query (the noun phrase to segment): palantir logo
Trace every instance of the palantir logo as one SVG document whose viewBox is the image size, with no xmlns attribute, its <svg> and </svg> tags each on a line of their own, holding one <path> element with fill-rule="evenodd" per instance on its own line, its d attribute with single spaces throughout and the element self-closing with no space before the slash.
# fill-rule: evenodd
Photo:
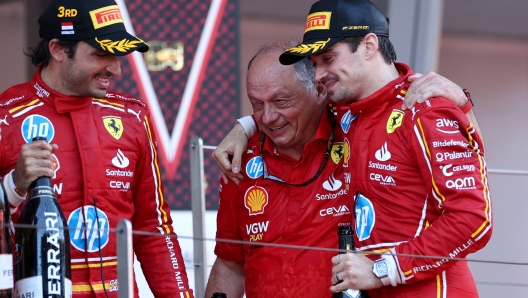
<svg viewBox="0 0 528 298">
<path fill-rule="evenodd" d="M 356 233 L 360 241 L 370 238 L 373 228 L 375 224 L 375 211 L 372 202 L 363 195 L 360 194 L 355 197 L 356 203 L 355 201 L 356 227 Z"/>
<path fill-rule="evenodd" d="M 48 143 L 52 141 L 54 137 L 55 132 L 54 127 L 51 121 L 47 118 L 43 116 L 39 115 L 31 115 L 24 119 L 21 128 L 21 132 L 24 139 L 27 143 L 31 142 L 35 137 L 45 137 Z"/>
<path fill-rule="evenodd" d="M 109 221 L 107 215 L 99 209 L 96 210 L 93 206 L 85 206 L 77 209 L 72 212 L 68 220 L 68 224 L 71 244 L 77 249 L 81 251 L 94 252 L 98 251 L 106 246 L 109 241 Z M 86 220 L 83 216 L 83 213 L 86 217 Z"/>
<path fill-rule="evenodd" d="M 334 178 L 334 173 L 332 173 L 330 177 L 323 183 L 323 188 L 329 191 L 336 191 L 341 188 L 342 184 L 342 182 L 341 181 Z"/>
<path fill-rule="evenodd" d="M 118 149 L 117 154 L 112 160 L 112 164 L 117 167 L 120 168 L 126 168 L 129 164 L 129 160 L 123 153 L 120 149 Z"/>
<path fill-rule="evenodd" d="M 375 158 L 380 161 L 386 161 L 390 159 L 391 158 L 391 154 L 389 150 L 388 149 L 388 145 L 386 141 L 381 148 L 375 152 Z"/>
<path fill-rule="evenodd" d="M 253 158 L 247 163 L 246 168 L 246 172 L 249 178 L 256 179 L 263 175 L 263 162 L 262 157 L 258 156 Z"/>
</svg>

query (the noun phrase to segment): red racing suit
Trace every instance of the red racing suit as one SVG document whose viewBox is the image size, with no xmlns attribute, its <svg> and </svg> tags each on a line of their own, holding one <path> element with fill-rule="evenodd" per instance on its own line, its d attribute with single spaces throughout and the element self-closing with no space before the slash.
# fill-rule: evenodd
<svg viewBox="0 0 528 298">
<path fill-rule="evenodd" d="M 406 79 L 412 72 L 408 66 L 396 63 L 400 76 L 369 97 L 342 108 L 338 117 L 345 136 L 345 151 L 349 151 L 350 161 L 345 160 L 345 171 L 351 174 L 350 194 L 355 195 L 356 248 L 363 251 L 373 251 L 386 253 L 382 256 L 394 265 L 390 285 L 369 292 L 371 297 L 478 297 L 478 292 L 466 262 L 449 260 L 448 258 L 461 258 L 482 248 L 490 239 L 492 231 L 491 207 L 487 173 L 482 140 L 460 109 L 444 98 L 434 98 L 405 111 L 400 109 L 409 84 Z M 417 258 L 398 255 L 438 256 L 442 258 Z M 380 259 L 380 255 L 369 255 L 373 260 Z"/>
<path fill-rule="evenodd" d="M 274 176 L 292 184 L 302 184 L 316 175 L 322 163 L 328 146 L 331 129 L 326 111 L 324 111 L 314 140 L 306 144 L 301 157 L 298 161 L 276 151 L 270 139 L 267 136 L 260 151 L 260 133 L 255 134 L 248 144 L 248 151 L 243 156 L 242 162 L 244 178 L 238 186 L 232 182 L 224 184 L 221 178 L 220 203 L 217 218 L 217 228 L 215 254 L 221 259 L 244 264 L 246 298 L 289 297 L 332 297 L 329 290 L 332 265 L 331 258 L 336 252 L 320 250 L 280 247 L 273 244 L 285 245 L 308 246 L 318 248 L 338 248 L 337 230 L 340 225 L 350 225 L 352 218 L 350 207 L 351 203 L 343 171 L 343 144 L 337 126 L 334 141 L 326 165 L 318 178 L 307 186 L 299 187 L 278 182 L 264 176 Z M 222 239 L 238 240 L 252 242 L 256 245 L 221 242 Z"/>
<path fill-rule="evenodd" d="M 134 235 L 133 248 L 155 297 L 192 297 L 179 244 L 173 229 L 169 206 L 164 199 L 157 154 L 156 140 L 149 116 L 149 112 L 144 103 L 127 95 L 109 92 L 104 99 L 84 98 L 63 95 L 47 87 L 41 79 L 39 68 L 30 82 L 14 86 L 0 95 L 0 115 L 2 119 L 2 141 L 0 145 L 0 172 L 3 177 L 14 169 L 22 146 L 37 136 L 45 136 L 49 143 L 57 144 L 59 148 L 55 153 L 56 171 L 51 181 L 70 228 L 72 288 L 74 297 L 106 297 L 105 289 L 109 297 L 118 297 L 116 242 L 115 234 L 107 229 L 115 229 L 119 219 L 130 219 L 134 230 L 153 233 L 159 236 Z M 135 297 L 138 297 L 137 285 L 134 283 Z M 104 229 L 100 234 L 90 229 Z"/>
</svg>

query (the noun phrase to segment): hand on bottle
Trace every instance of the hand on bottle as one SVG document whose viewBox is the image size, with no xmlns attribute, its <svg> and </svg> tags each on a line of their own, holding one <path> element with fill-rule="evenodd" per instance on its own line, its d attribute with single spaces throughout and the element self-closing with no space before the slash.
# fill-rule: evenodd
<svg viewBox="0 0 528 298">
<path fill-rule="evenodd" d="M 332 259 L 333 268 L 332 269 L 332 277 L 331 282 L 335 285 L 330 287 L 330 291 L 337 293 L 349 289 L 365 290 L 379 288 L 383 286 L 382 281 L 373 274 L 372 270 L 374 262 L 360 253 L 347 253 L 339 256 L 338 260 L 336 255 Z M 337 276 L 342 283 L 336 284 L 338 281 Z"/>
<path fill-rule="evenodd" d="M 45 141 L 34 141 L 22 146 L 13 176 L 14 183 L 18 190 L 25 192 L 27 192 L 29 185 L 39 177 L 44 176 L 53 177 L 55 168 L 54 161 L 52 154 L 58 150 L 58 146 L 55 144 L 49 144 Z"/>
<path fill-rule="evenodd" d="M 448 99 L 459 107 L 463 107 L 467 102 L 468 100 L 462 88 L 453 82 L 438 74 L 433 72 L 429 72 L 424 75 L 418 73 L 413 75 L 409 76 L 408 80 L 411 84 L 408 90 L 401 108 L 404 110 L 408 108 L 412 108 L 416 103 L 421 103 L 432 97 L 443 97 Z"/>
<path fill-rule="evenodd" d="M 243 176 L 240 172 L 242 155 L 247 146 L 248 140 L 246 133 L 240 124 L 238 122 L 235 126 L 213 152 L 213 157 L 217 162 L 220 167 L 222 178 L 224 179 L 224 183 L 228 184 L 228 177 L 238 185 Z M 232 160 L 229 159 L 232 155 Z"/>
</svg>

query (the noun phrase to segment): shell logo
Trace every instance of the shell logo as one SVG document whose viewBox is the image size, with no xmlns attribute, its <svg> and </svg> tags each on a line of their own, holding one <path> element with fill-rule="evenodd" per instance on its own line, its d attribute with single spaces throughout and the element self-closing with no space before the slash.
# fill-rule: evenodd
<svg viewBox="0 0 528 298">
<path fill-rule="evenodd" d="M 267 191 L 263 188 L 258 186 L 253 186 L 248 189 L 245 194 L 245 198 L 244 202 L 245 206 L 249 211 L 249 215 L 256 215 L 264 213 L 264 209 L 267 205 L 269 200 L 268 199 L 268 195 Z"/>
</svg>

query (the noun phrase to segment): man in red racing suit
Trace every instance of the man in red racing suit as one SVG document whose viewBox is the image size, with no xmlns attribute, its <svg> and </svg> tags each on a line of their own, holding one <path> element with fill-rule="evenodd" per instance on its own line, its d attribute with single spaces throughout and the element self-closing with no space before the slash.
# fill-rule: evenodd
<svg viewBox="0 0 528 298">
<path fill-rule="evenodd" d="M 164 201 L 154 131 L 151 126 L 148 109 L 144 103 L 128 95 L 109 92 L 104 99 L 67 96 L 48 88 L 40 78 L 40 68 L 29 82 L 11 87 L 0 95 L 0 113 L 3 120 L 0 148 L 0 168 L 6 190 L 12 190 L 11 174 L 16 165 L 22 145 L 30 142 L 34 136 L 45 136 L 50 143 L 58 145 L 58 150 L 54 153 L 55 171 L 51 180 L 54 190 L 70 227 L 72 288 L 74 297 L 105 297 L 105 288 L 110 297 L 117 297 L 117 275 L 116 234 L 107 229 L 115 229 L 119 219 L 131 219 L 134 230 L 153 233 L 159 236 L 134 235 L 133 241 L 134 249 L 151 289 L 156 297 L 175 297 L 180 292 L 186 298 L 191 296 L 182 255 L 172 225 L 169 205 Z M 11 193 L 10 200 L 13 207 L 23 202 L 23 198 Z M 90 229 L 102 229 L 100 234 Z"/>
<path fill-rule="evenodd" d="M 121 219 L 131 220 L 134 229 L 145 233 L 133 236 L 133 249 L 141 265 L 149 286 L 156 297 L 191 298 L 193 294 L 189 287 L 181 251 L 173 229 L 169 206 L 164 198 L 157 152 L 156 137 L 152 128 L 148 109 L 144 103 L 128 95 L 108 91 L 110 79 L 122 75 L 118 57 L 137 51 L 145 52 L 149 48 L 142 40 L 126 32 L 119 8 L 113 0 L 53 0 L 39 18 L 41 42 L 28 54 L 38 68 L 30 81 L 10 88 L 0 95 L 0 116 L 2 120 L 2 141 L 0 145 L 0 172 L 13 211 L 24 202 L 30 183 L 40 176 L 50 176 L 55 193 L 64 213 L 69 228 L 71 257 L 72 291 L 74 297 L 118 297 L 116 242 L 115 228 Z M 32 141 L 37 135 L 47 140 Z M 134 282 L 135 297 L 139 296 Z M 16 224 L 17 213 L 13 218 Z"/>
<path fill-rule="evenodd" d="M 355 205 L 356 249 L 363 251 L 383 253 L 383 258 L 393 271 L 381 282 L 390 286 L 368 291 L 371 297 L 437 297 L 435 293 L 440 293 L 440 297 L 478 297 L 478 292 L 466 262 L 451 261 L 447 258 L 461 258 L 482 248 L 491 236 L 491 206 L 482 141 L 462 112 L 446 99 L 439 98 L 416 105 L 412 110 L 400 111 L 401 103 L 408 87 L 407 77 L 412 73 L 408 66 L 396 63 L 400 76 L 372 95 L 348 106 L 344 106 L 341 111 L 345 117 L 356 115 L 346 136 L 345 144 L 350 143 L 351 160 L 349 169 L 352 177 L 351 193 L 356 194 Z M 441 257 L 437 258 L 406 257 L 401 255 L 411 255 Z M 379 259 L 380 255 L 369 255 L 374 260 Z"/>
<path fill-rule="evenodd" d="M 345 135 L 345 153 L 349 143 L 350 160 L 346 169 L 351 175 L 350 191 L 354 196 L 356 248 L 365 254 L 350 254 L 332 257 L 332 291 L 337 292 L 348 288 L 367 290 L 371 297 L 401 298 L 406 297 L 478 297 L 478 292 L 466 262 L 462 259 L 485 246 L 491 236 L 492 226 L 490 195 L 482 139 L 460 109 L 444 98 L 436 98 L 414 106 L 411 110 L 402 111 L 402 104 L 409 86 L 408 77 L 413 73 L 407 65 L 395 63 L 396 54 L 389 38 L 389 21 L 374 4 L 367 0 L 322 0 L 313 4 L 307 19 L 307 26 L 302 43 L 285 51 L 280 58 L 282 64 L 292 64 L 307 56 L 315 66 L 315 79 L 326 87 L 331 99 L 342 106 L 340 122 Z M 328 18 L 328 27 L 312 22 L 316 17 Z"/>
</svg>

